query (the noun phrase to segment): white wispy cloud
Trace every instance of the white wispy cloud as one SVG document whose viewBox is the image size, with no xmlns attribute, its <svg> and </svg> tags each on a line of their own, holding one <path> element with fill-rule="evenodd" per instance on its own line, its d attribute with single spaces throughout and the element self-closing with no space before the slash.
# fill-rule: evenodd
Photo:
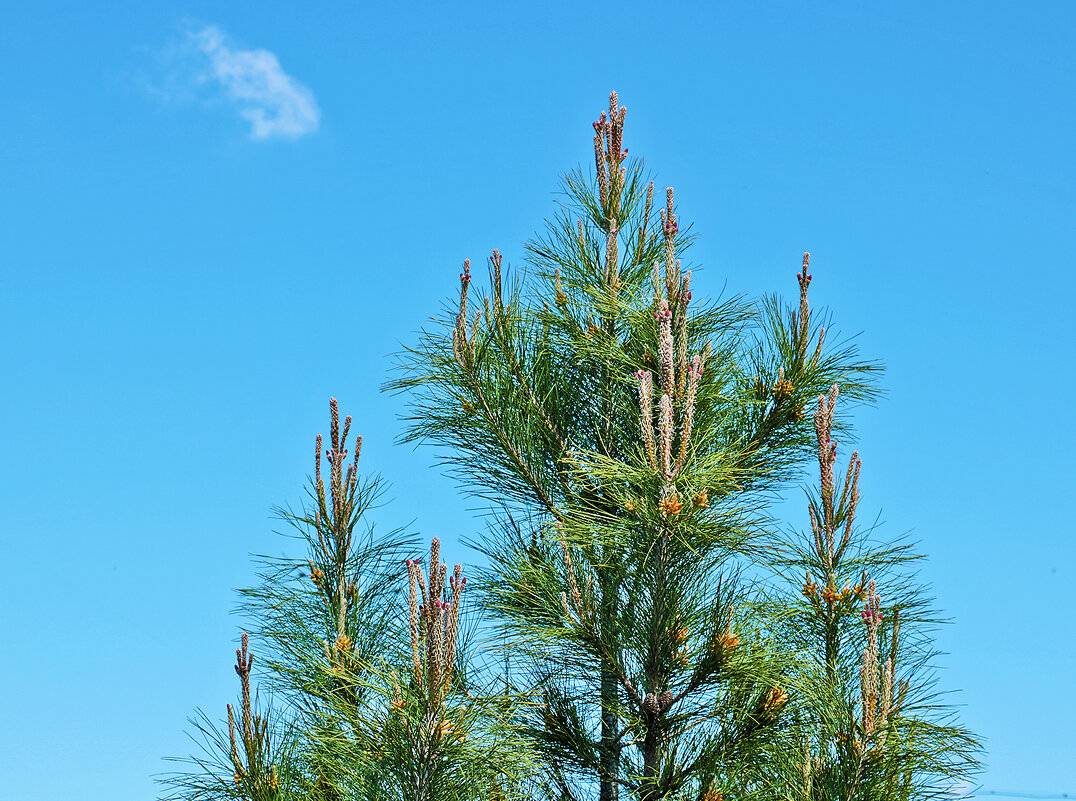
<svg viewBox="0 0 1076 801">
<path fill-rule="evenodd" d="M 217 26 L 210 25 L 188 32 L 188 44 L 199 61 L 196 81 L 214 87 L 250 124 L 250 137 L 260 140 L 276 138 L 294 139 L 317 131 L 320 121 L 320 112 L 311 90 L 284 71 L 275 53 L 262 49 L 241 49 L 233 45 L 228 36 Z"/>
</svg>

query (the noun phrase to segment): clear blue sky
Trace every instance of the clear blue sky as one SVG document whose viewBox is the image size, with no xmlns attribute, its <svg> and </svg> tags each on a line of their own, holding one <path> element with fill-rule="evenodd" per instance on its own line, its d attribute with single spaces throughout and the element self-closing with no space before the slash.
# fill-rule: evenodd
<svg viewBox="0 0 1076 801">
<path fill-rule="evenodd" d="M 300 498 L 316 432 L 326 430 L 328 397 L 335 394 L 365 436 L 363 463 L 392 481 L 394 502 L 378 518 L 451 541 L 480 530 L 472 505 L 432 469 L 433 453 L 393 447 L 402 400 L 379 393 L 393 353 L 455 289 L 460 260 L 500 248 L 512 263 L 552 209 L 559 173 L 589 160 L 591 123 L 614 88 L 629 111 L 626 143 L 677 195 L 683 217 L 697 226 L 695 292 L 793 293 L 800 253 L 813 252 L 813 297 L 887 367 L 885 402 L 859 414 L 864 518 L 880 513 L 886 535 L 911 534 L 931 556 L 925 571 L 953 624 L 942 633 L 942 687 L 959 690 L 963 721 L 989 740 L 985 789 L 1074 793 L 1074 532 L 1067 498 L 1072 490 L 1076 196 L 1076 6 L 1062 2 L 438 3 L 216 3 L 8 3 L 0 36 L 4 98 L 0 121 L 0 375 L 0 529 L 7 565 L 0 595 L 0 794 L 10 799 L 141 801 L 154 796 L 162 756 L 186 753 L 185 719 L 197 705 L 216 715 L 233 695 L 234 588 L 252 582 L 250 552 L 283 553 L 270 507 Z"/>
</svg>

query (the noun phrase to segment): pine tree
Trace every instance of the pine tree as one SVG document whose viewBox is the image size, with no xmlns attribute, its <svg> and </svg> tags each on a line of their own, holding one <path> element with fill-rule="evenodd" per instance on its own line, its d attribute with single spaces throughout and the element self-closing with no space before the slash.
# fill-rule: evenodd
<svg viewBox="0 0 1076 801">
<path fill-rule="evenodd" d="M 261 583 L 243 592 L 243 610 L 267 654 L 262 675 L 279 710 L 259 713 L 251 690 L 252 657 L 245 632 L 236 658 L 242 698 L 238 718 L 229 705 L 226 734 L 203 714 L 195 721 L 204 755 L 189 759 L 193 769 L 167 778 L 176 799 L 246 799 L 250 801 L 378 801 L 403 798 L 419 801 L 454 801 L 498 795 L 506 801 L 516 798 L 522 777 L 530 771 L 527 755 L 512 724 L 519 698 L 484 687 L 475 666 L 470 665 L 459 625 L 466 578 L 457 563 L 446 587 L 447 566 L 440 562 L 440 542 L 435 536 L 426 568 L 408 554 L 413 541 L 398 530 L 381 537 L 359 527 L 383 491 L 379 478 L 362 480 L 357 469 L 362 437 L 356 437 L 348 461 L 350 416 L 341 423 L 335 398 L 330 401 L 331 433 L 324 454 L 329 476 L 323 476 L 322 436 L 316 438 L 314 474 L 306 503 L 299 510 L 277 509 L 305 546 L 305 558 L 261 558 Z"/>
<path fill-rule="evenodd" d="M 626 112 L 614 95 L 594 126 L 595 173 L 568 175 L 562 211 L 528 250 L 530 269 L 511 281 L 496 250 L 490 260 L 490 292 L 472 313 L 470 263 L 465 261 L 456 319 L 439 321 L 404 358 L 391 388 L 411 392 L 410 439 L 443 445 L 448 466 L 496 510 L 497 530 L 481 546 L 493 564 L 481 581 L 485 607 L 499 622 L 520 687 L 542 699 L 527 729 L 544 762 L 544 792 L 548 797 L 617 799 L 622 791 L 640 799 L 737 797 L 767 791 L 789 753 L 790 725 L 781 713 L 789 697 L 782 683 L 793 669 L 768 631 L 745 614 L 752 592 L 736 575 L 746 558 L 757 555 L 757 533 L 766 495 L 791 478 L 811 454 L 809 425 L 801 411 L 808 400 L 836 382 L 853 398 L 871 398 L 873 367 L 845 345 L 828 347 L 824 331 L 808 320 L 805 282 L 798 312 L 770 299 L 756 306 L 740 298 L 692 304 L 692 275 L 680 265 L 691 238 L 680 226 L 671 187 L 657 215 L 641 161 L 629 161 L 622 141 Z"/>
<path fill-rule="evenodd" d="M 693 300 L 692 272 L 681 267 L 692 241 L 669 188 L 655 211 L 654 186 L 624 146 L 625 111 L 614 94 L 594 126 L 594 170 L 566 176 L 564 203 L 544 232 L 527 246 L 527 266 L 513 275 L 497 249 L 489 260 L 489 289 L 476 304 L 470 261 L 465 260 L 455 310 L 433 323 L 404 355 L 388 388 L 409 394 L 407 441 L 431 441 L 471 494 L 490 504 L 490 528 L 477 544 L 489 562 L 468 586 L 461 565 L 443 565 L 437 538 L 424 565 L 403 533 L 360 532 L 381 485 L 358 478 L 359 438 L 348 456 L 349 417 L 341 424 L 334 400 L 325 477 L 319 435 L 308 501 L 297 511 L 279 509 L 306 549 L 298 559 L 263 559 L 260 584 L 242 594 L 272 703 L 263 712 L 251 690 L 252 658 L 246 633 L 236 656 L 242 694 L 238 714 L 228 708 L 227 733 L 204 716 L 197 723 L 207 748 L 189 772 L 171 778 L 176 798 L 327 801 L 573 799 L 679 801 L 920 799 L 938 795 L 975 768 L 976 740 L 949 720 L 932 695 L 929 603 L 909 572 L 907 547 L 876 545 L 854 524 L 860 466 L 855 453 L 843 483 L 834 478 L 837 391 L 855 403 L 875 398 L 877 367 L 834 338 L 809 307 L 810 259 L 804 254 L 797 305 L 774 298 Z M 769 504 L 815 460 L 822 489 L 810 505 L 811 534 L 775 541 Z M 500 659 L 481 662 L 462 622 L 470 611 L 473 627 L 494 632 Z"/>
</svg>

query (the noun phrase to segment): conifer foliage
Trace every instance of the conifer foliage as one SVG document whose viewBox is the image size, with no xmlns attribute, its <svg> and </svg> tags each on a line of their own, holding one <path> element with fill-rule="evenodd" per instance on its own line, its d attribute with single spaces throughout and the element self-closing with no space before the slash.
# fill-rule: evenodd
<svg viewBox="0 0 1076 801">
<path fill-rule="evenodd" d="M 406 441 L 433 443 L 468 492 L 490 505 L 490 528 L 475 540 L 486 564 L 470 581 L 441 563 L 437 538 L 424 564 L 402 534 L 357 536 L 356 527 L 378 495 L 378 486 L 357 477 L 358 440 L 347 463 L 350 417 L 341 426 L 333 400 L 328 490 L 322 477 L 320 436 L 309 504 L 281 515 L 300 532 L 309 552 L 302 561 L 266 560 L 260 586 L 245 592 L 245 608 L 267 650 L 264 677 L 283 712 L 263 718 L 249 713 L 249 660 L 243 635 L 243 724 L 226 739 L 203 719 L 208 752 L 223 755 L 172 779 L 177 797 L 273 799 L 554 799 L 728 801 L 735 799 L 912 799 L 943 792 L 975 767 L 976 741 L 950 721 L 931 693 L 929 626 L 935 621 L 908 565 L 908 548 L 877 546 L 856 525 L 858 454 L 838 490 L 834 478 L 837 393 L 856 403 L 874 398 L 877 369 L 811 315 L 809 257 L 804 254 L 797 304 L 741 298 L 694 299 L 699 284 L 683 264 L 692 241 L 669 187 L 662 198 L 624 144 L 626 113 L 615 93 L 593 126 L 594 168 L 566 176 L 562 207 L 527 249 L 527 266 L 512 273 L 498 249 L 489 257 L 489 286 L 481 293 L 465 260 L 454 312 L 433 321 L 401 358 L 388 388 L 408 396 Z M 767 512 L 771 498 L 817 460 L 822 492 L 810 505 L 811 538 L 777 538 Z M 467 659 L 460 618 L 469 611 L 485 633 L 484 660 Z"/>
<path fill-rule="evenodd" d="M 250 801 L 322 801 L 404 799 L 442 801 L 498 795 L 506 800 L 518 797 L 517 786 L 531 770 L 514 724 L 519 697 L 489 689 L 461 652 L 461 607 L 466 580 L 458 563 L 451 574 L 440 560 L 440 541 L 435 537 L 425 569 L 412 551 L 412 541 L 397 530 L 381 537 L 358 528 L 382 491 L 378 479 L 362 481 L 357 470 L 362 437 L 356 437 L 348 461 L 350 416 L 342 424 L 333 398 L 328 449 L 317 436 L 314 474 L 306 503 L 300 511 L 277 510 L 306 546 L 305 559 L 263 559 L 260 585 L 244 592 L 244 609 L 268 654 L 263 675 L 276 706 L 258 714 L 251 690 L 252 655 L 244 632 L 236 670 L 241 679 L 242 713 L 238 723 L 230 705 L 226 735 L 204 713 L 195 720 L 203 753 L 188 760 L 192 769 L 165 778 L 177 799 L 246 799 Z"/>
<path fill-rule="evenodd" d="M 947 797 L 955 783 L 969 778 L 976 766 L 977 740 L 951 721 L 951 715 L 934 694 L 929 665 L 933 656 L 928 630 L 937 622 L 923 588 L 916 586 L 910 566 L 918 558 L 908 545 L 874 544 L 855 523 L 860 498 L 858 486 L 862 463 L 858 451 L 852 453 L 843 477 L 836 477 L 837 444 L 831 436 L 839 389 L 835 384 L 827 394 L 818 396 L 814 419 L 820 492 L 808 502 L 810 536 L 792 536 L 785 545 L 791 556 L 778 570 L 784 572 L 791 587 L 801 582 L 802 601 L 787 608 L 783 642 L 799 653 L 799 684 L 805 689 L 795 711 L 802 729 L 802 776 L 793 781 L 803 799 L 857 798 L 903 799 Z M 884 604 L 880 592 L 888 594 L 890 603 Z"/>
</svg>

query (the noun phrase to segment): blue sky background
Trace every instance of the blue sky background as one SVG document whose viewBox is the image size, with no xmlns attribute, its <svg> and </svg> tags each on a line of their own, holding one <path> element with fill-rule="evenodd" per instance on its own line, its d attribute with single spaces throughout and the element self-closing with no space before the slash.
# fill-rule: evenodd
<svg viewBox="0 0 1076 801">
<path fill-rule="evenodd" d="M 184 719 L 198 706 L 216 716 L 235 692 L 231 650 L 238 630 L 233 589 L 253 581 L 250 552 L 285 553 L 270 507 L 300 498 L 316 432 L 327 430 L 327 397 L 335 394 L 365 437 L 363 464 L 391 480 L 393 503 L 378 513 L 379 526 L 403 524 L 450 542 L 480 530 L 474 507 L 434 470 L 430 450 L 393 447 L 403 401 L 379 392 L 394 353 L 456 288 L 460 262 L 499 247 L 513 263 L 553 208 L 559 174 L 590 159 L 591 123 L 614 88 L 629 111 L 625 142 L 677 196 L 682 219 L 695 222 L 695 292 L 793 293 L 801 252 L 813 252 L 813 302 L 833 309 L 840 328 L 887 365 L 885 401 L 856 415 L 864 461 L 862 518 L 881 516 L 885 536 L 911 535 L 931 557 L 923 571 L 954 624 L 940 633 L 942 687 L 956 689 L 962 720 L 989 742 L 983 789 L 1076 794 L 1073 585 L 1072 463 L 1076 190 L 1076 51 L 1072 46 L 1076 7 L 1069 3 L 522 3 L 278 3 L 9 3 L 1 29 L 0 222 L 0 495 L 6 574 L 0 589 L 0 795 L 14 799 L 152 799 L 163 756 L 188 753 Z M 276 103 L 285 112 L 257 129 L 240 112 Z M 800 497 L 791 494 L 790 521 L 803 524 Z M 272 80 L 264 86 L 242 82 L 245 69 Z M 471 556 L 449 544 L 448 559 Z"/>
</svg>

